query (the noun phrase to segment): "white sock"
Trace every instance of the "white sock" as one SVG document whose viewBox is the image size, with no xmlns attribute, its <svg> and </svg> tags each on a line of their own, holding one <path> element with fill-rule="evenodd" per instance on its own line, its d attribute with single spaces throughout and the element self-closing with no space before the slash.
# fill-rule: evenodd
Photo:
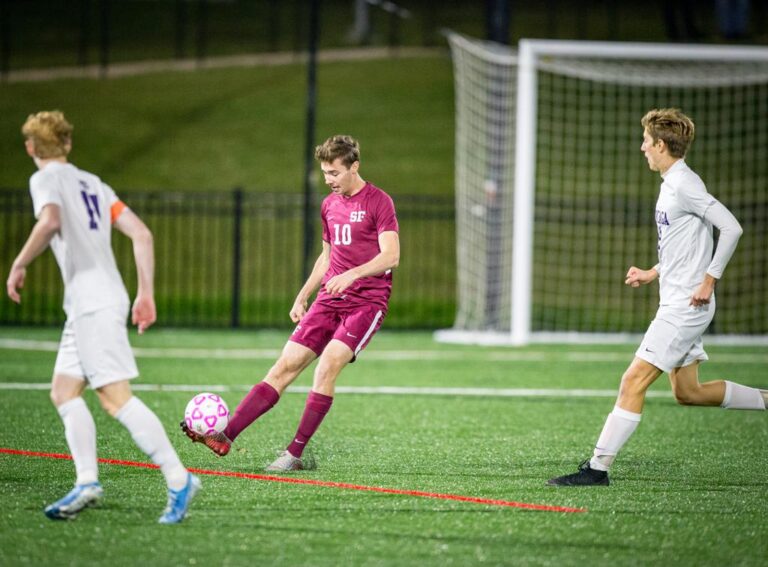
<svg viewBox="0 0 768 567">
<path fill-rule="evenodd" d="M 65 435 L 76 469 L 76 484 L 80 485 L 98 482 L 98 470 L 96 446 L 96 429 L 92 415 L 82 397 L 77 397 L 56 408 L 64 424 Z"/>
<path fill-rule="evenodd" d="M 628 440 L 637 427 L 641 419 L 641 414 L 628 411 L 616 406 L 608 416 L 603 429 L 594 450 L 593 456 L 590 460 L 590 468 L 598 470 L 607 471 L 618 453 Z"/>
<path fill-rule="evenodd" d="M 114 415 L 129 431 L 138 447 L 150 457 L 152 461 L 160 467 L 169 489 L 180 490 L 185 486 L 188 479 L 188 473 L 171 444 L 161 423 L 155 414 L 138 397 L 133 397 Z"/>
<path fill-rule="evenodd" d="M 761 391 L 758 389 L 745 386 L 735 383 L 729 381 L 725 381 L 726 388 L 724 398 L 721 407 L 728 409 L 759 410 L 766 410 L 766 402 Z"/>
</svg>

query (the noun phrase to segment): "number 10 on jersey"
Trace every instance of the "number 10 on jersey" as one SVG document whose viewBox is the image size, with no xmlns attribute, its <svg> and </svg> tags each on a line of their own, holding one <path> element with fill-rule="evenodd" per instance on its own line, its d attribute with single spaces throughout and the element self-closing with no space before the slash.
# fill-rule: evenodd
<svg viewBox="0 0 768 567">
<path fill-rule="evenodd" d="M 351 228 L 351 224 L 345 224 L 341 225 L 337 224 L 334 224 L 334 245 L 350 245 L 352 241 Z"/>
</svg>

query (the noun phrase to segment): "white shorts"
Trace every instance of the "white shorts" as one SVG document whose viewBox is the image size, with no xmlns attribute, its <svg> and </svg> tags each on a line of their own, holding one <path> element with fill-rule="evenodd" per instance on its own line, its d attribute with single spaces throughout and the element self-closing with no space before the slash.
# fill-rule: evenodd
<svg viewBox="0 0 768 567">
<path fill-rule="evenodd" d="M 106 308 L 82 315 L 73 320 L 68 320 L 65 324 L 53 373 L 87 380 L 92 388 L 98 388 L 116 382 L 137 377 L 138 371 L 128 337 L 126 322 L 127 316 L 127 308 L 122 306 Z"/>
<path fill-rule="evenodd" d="M 697 361 L 707 361 L 708 357 L 703 347 L 702 336 L 711 322 L 715 312 L 714 298 L 709 305 L 698 307 L 683 307 L 661 306 L 658 310 L 634 356 L 648 362 L 663 371 L 669 372 L 675 368 L 687 366 Z"/>
</svg>

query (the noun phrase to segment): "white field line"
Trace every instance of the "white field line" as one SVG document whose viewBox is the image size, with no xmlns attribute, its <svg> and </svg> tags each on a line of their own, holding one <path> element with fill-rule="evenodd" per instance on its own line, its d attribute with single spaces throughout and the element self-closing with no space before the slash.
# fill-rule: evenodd
<svg viewBox="0 0 768 567">
<path fill-rule="evenodd" d="M 623 362 L 629 363 L 633 357 L 631 351 L 624 352 L 596 351 L 585 352 L 525 351 L 512 350 L 502 351 L 479 347 L 472 350 L 376 350 L 364 351 L 360 358 L 364 360 L 389 361 L 427 361 L 436 360 L 445 361 L 528 362 Z M 274 360 L 280 355 L 280 349 L 245 349 L 173 348 L 154 348 L 134 347 L 135 357 L 142 358 L 222 359 L 227 360 Z M 20 339 L 0 338 L 0 349 L 54 352 L 58 351 L 58 342 Z M 768 364 L 768 354 L 750 353 L 726 353 L 713 355 L 713 362 L 748 364 Z"/>
<path fill-rule="evenodd" d="M 496 397 L 584 397 L 615 398 L 618 390 L 582 389 L 540 389 L 518 388 L 457 388 L 435 387 L 394 387 L 386 386 L 374 387 L 337 386 L 335 392 L 346 394 L 371 395 L 402 395 Z M 161 384 L 134 384 L 130 385 L 134 391 L 162 392 L 241 392 L 250 390 L 251 385 L 239 385 Z M 49 390 L 50 383 L 27 383 L 9 382 L 0 384 L 0 390 Z M 649 391 L 646 396 L 657 398 L 667 398 L 671 396 L 671 392 L 657 391 Z M 310 387 L 292 386 L 286 392 L 304 394 L 310 391 Z"/>
</svg>

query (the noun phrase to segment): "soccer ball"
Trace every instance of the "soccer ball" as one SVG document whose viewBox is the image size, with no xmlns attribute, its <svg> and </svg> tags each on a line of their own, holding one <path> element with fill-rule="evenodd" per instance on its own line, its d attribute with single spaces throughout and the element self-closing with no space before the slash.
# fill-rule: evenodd
<svg viewBox="0 0 768 567">
<path fill-rule="evenodd" d="M 227 405 L 223 399 L 217 394 L 204 392 L 196 395 L 188 403 L 185 410 L 185 421 L 190 430 L 194 431 L 201 434 L 209 434 L 221 432 L 226 428 L 229 420 L 229 410 Z"/>
</svg>

